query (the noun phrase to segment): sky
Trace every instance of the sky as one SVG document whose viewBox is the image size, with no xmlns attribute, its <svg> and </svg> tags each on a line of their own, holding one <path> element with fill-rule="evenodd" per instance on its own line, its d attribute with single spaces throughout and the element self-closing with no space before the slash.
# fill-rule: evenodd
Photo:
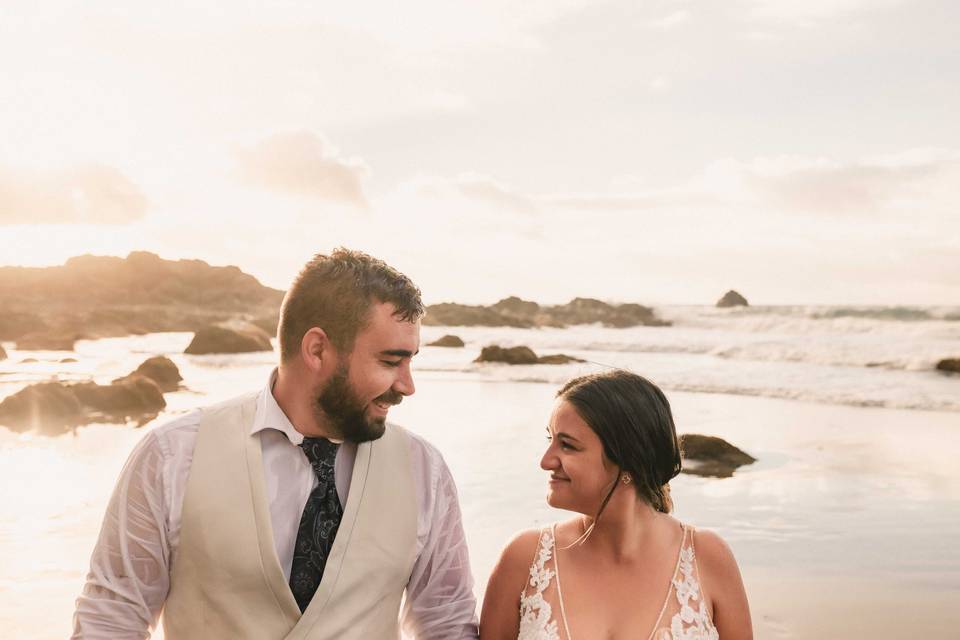
<svg viewBox="0 0 960 640">
<path fill-rule="evenodd" d="M 167 258 L 200 258 L 217 265 L 233 264 L 282 290 L 309 257 L 341 245 L 369 251 L 407 273 L 421 286 L 426 302 L 488 303 L 512 294 L 550 304 L 578 296 L 656 304 L 709 304 L 733 287 L 755 304 L 959 305 L 960 297 L 960 4 L 944 0 L 730 0 L 726 1 L 410 0 L 403 3 L 298 1 L 269 2 L 5 0 L 0 11 L 0 265 L 54 265 L 81 254 L 120 255 L 147 249 Z"/>
</svg>

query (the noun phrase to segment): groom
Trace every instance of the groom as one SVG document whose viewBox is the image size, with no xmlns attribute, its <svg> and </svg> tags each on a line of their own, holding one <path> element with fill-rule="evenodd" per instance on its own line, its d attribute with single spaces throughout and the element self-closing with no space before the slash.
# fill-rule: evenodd
<svg viewBox="0 0 960 640">
<path fill-rule="evenodd" d="M 166 639 L 347 640 L 398 638 L 401 629 L 418 639 L 477 638 L 475 600 L 455 484 L 439 452 L 420 437 L 385 421 L 390 407 L 415 392 L 409 363 L 419 348 L 420 292 L 409 279 L 381 261 L 359 252 L 342 249 L 315 257 L 300 272 L 284 298 L 279 327 L 280 363 L 261 390 L 183 416 L 146 434 L 127 460 L 108 508 L 74 618 L 74 639 L 147 638 L 161 613 Z"/>
</svg>

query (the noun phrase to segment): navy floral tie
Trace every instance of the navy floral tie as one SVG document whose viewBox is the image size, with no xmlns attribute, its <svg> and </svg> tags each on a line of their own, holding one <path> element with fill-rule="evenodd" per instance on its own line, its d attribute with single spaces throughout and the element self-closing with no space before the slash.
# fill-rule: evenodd
<svg viewBox="0 0 960 640">
<path fill-rule="evenodd" d="M 328 556 L 333 545 L 343 512 L 337 493 L 334 478 L 334 466 L 338 445 L 322 438 L 306 438 L 300 445 L 312 466 L 318 482 L 309 495 L 302 515 L 295 546 L 290 578 L 290 587 L 301 611 L 305 611 L 320 583 Z"/>
</svg>

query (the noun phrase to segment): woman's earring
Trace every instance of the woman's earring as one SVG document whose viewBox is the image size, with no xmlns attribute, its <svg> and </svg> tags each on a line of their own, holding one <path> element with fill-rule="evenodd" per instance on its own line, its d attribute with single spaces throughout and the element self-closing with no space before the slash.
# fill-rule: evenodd
<svg viewBox="0 0 960 640">
<path fill-rule="evenodd" d="M 625 474 L 622 478 L 622 482 L 626 485 L 630 484 L 631 480 L 630 476 Z"/>
</svg>

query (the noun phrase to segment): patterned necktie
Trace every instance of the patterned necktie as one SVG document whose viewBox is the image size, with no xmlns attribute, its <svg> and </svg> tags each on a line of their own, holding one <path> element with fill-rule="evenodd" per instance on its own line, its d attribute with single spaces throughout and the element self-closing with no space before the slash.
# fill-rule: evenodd
<svg viewBox="0 0 960 640">
<path fill-rule="evenodd" d="M 333 545 L 343 512 L 337 493 L 334 478 L 334 466 L 338 445 L 322 438 L 306 438 L 300 445 L 311 464 L 318 481 L 308 497 L 298 530 L 290 576 L 290 587 L 302 613 L 306 609 L 320 583 L 328 556 Z"/>
</svg>

